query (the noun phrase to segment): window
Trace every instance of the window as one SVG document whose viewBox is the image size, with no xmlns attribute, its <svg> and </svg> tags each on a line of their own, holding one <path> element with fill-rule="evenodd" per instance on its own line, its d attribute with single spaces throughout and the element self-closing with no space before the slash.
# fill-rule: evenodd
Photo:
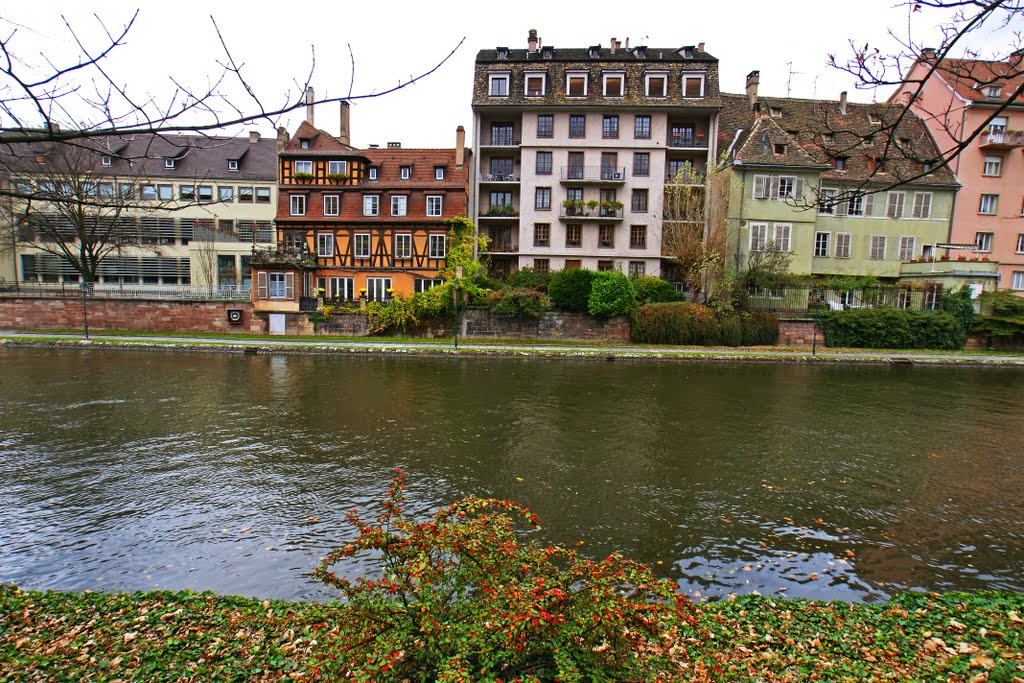
<svg viewBox="0 0 1024 683">
<path fill-rule="evenodd" d="M 363 216 L 379 216 L 379 209 L 380 195 L 364 195 L 363 200 Z"/>
<path fill-rule="evenodd" d="M 1016 245 L 1016 253 L 1024 253 L 1024 234 L 1018 234 Z"/>
<path fill-rule="evenodd" d="M 998 195 L 992 194 L 982 194 L 980 198 L 978 214 L 995 215 L 997 211 Z"/>
<path fill-rule="evenodd" d="M 766 199 L 770 197 L 770 176 L 764 175 L 754 175 L 753 194 L 753 199 Z"/>
<path fill-rule="evenodd" d="M 663 98 L 667 96 L 667 82 L 668 78 L 667 74 L 661 73 L 650 73 L 645 75 L 646 96 L 652 98 Z"/>
<path fill-rule="evenodd" d="M 620 98 L 624 96 L 624 74 L 620 73 L 606 73 L 604 76 L 604 96 L 611 98 Z"/>
<path fill-rule="evenodd" d="M 614 262 L 611 260 L 598 260 L 597 265 L 597 270 L 600 272 L 606 272 L 614 270 Z"/>
<path fill-rule="evenodd" d="M 635 139 L 650 139 L 651 135 L 651 117 L 648 115 L 635 115 L 635 122 L 634 135 Z"/>
<path fill-rule="evenodd" d="M 777 107 L 770 107 L 769 110 L 770 116 L 773 118 L 783 118 L 783 112 L 781 108 Z"/>
<path fill-rule="evenodd" d="M 633 159 L 633 176 L 648 176 L 650 171 L 650 153 L 646 152 L 635 152 Z"/>
<path fill-rule="evenodd" d="M 793 199 L 799 196 L 797 189 L 798 179 L 794 177 L 784 177 L 779 177 L 776 197 L 781 200 Z"/>
<path fill-rule="evenodd" d="M 351 300 L 354 298 L 353 277 L 339 277 L 333 276 L 328 278 L 329 287 L 327 292 L 331 299 Z"/>
<path fill-rule="evenodd" d="M 412 235 L 409 233 L 397 233 L 395 236 L 395 259 L 410 259 L 412 256 Z"/>
<path fill-rule="evenodd" d="M 168 169 L 174 169 L 176 164 L 176 160 L 172 158 L 165 158 L 165 168 Z"/>
<path fill-rule="evenodd" d="M 439 278 L 414 278 L 414 293 L 422 293 L 432 288 L 443 284 L 443 280 Z"/>
<path fill-rule="evenodd" d="M 411 166 L 400 166 L 400 179 L 405 180 L 409 180 L 411 177 Z"/>
<path fill-rule="evenodd" d="M 836 199 L 838 195 L 838 190 L 834 188 L 823 188 L 820 190 L 817 214 L 832 215 L 836 214 Z"/>
<path fill-rule="evenodd" d="M 752 252 L 765 250 L 767 243 L 767 238 L 768 224 L 751 223 L 750 228 L 750 241 L 749 250 Z"/>
<path fill-rule="evenodd" d="M 157 200 L 157 190 L 156 185 L 146 184 L 141 186 L 141 199 L 146 200 Z"/>
<path fill-rule="evenodd" d="M 198 200 L 201 202 L 209 202 L 213 201 L 213 186 L 206 185 L 202 185 L 197 188 L 198 194 Z"/>
<path fill-rule="evenodd" d="M 347 173 L 347 163 L 343 160 L 328 160 L 328 175 L 335 175 Z"/>
<path fill-rule="evenodd" d="M 980 252 L 992 252 L 993 233 L 989 232 L 977 232 L 975 242 L 977 246 L 977 250 Z"/>
<path fill-rule="evenodd" d="M 913 218 L 920 219 L 927 219 L 931 217 L 931 213 L 932 193 L 928 192 L 914 192 L 914 202 L 912 214 Z"/>
<path fill-rule="evenodd" d="M 704 73 L 695 73 L 693 74 L 683 74 L 682 83 L 683 98 L 702 98 L 704 95 Z"/>
<path fill-rule="evenodd" d="M 629 278 L 638 278 L 644 276 L 645 272 L 645 263 L 642 261 L 630 261 L 628 267 Z"/>
<path fill-rule="evenodd" d="M 535 258 L 533 261 L 533 267 L 536 272 L 545 274 L 550 272 L 550 259 L 544 258 Z"/>
<path fill-rule="evenodd" d="M 300 148 L 304 150 L 310 148 L 310 140 L 305 138 L 301 139 L 300 140 Z"/>
<path fill-rule="evenodd" d="M 847 162 L 847 158 L 843 157 L 837 157 L 833 159 L 833 166 L 836 171 L 846 171 Z"/>
<path fill-rule="evenodd" d="M 218 200 L 222 202 L 229 202 L 233 200 L 234 192 L 233 187 L 229 186 L 218 186 Z"/>
<path fill-rule="evenodd" d="M 429 257 L 432 259 L 443 259 L 446 255 L 446 234 L 431 234 L 429 237 Z"/>
<path fill-rule="evenodd" d="M 602 137 L 608 139 L 614 139 L 619 137 L 619 117 L 616 115 L 605 115 L 603 118 Z"/>
<path fill-rule="evenodd" d="M 306 213 L 306 195 L 290 195 L 290 216 L 304 216 Z"/>
<path fill-rule="evenodd" d="M 887 200 L 886 215 L 890 218 L 902 218 L 904 214 L 904 209 L 906 192 L 888 192 Z"/>
<path fill-rule="evenodd" d="M 602 205 L 599 211 L 599 215 L 603 217 L 621 217 L 614 205 L 618 204 L 616 196 L 616 190 L 612 189 L 601 189 L 599 196 L 600 202 Z"/>
<path fill-rule="evenodd" d="M 114 182 L 101 182 L 97 184 L 97 195 L 101 198 L 114 198 Z M 211 189 L 211 200 L 212 198 L 212 187 Z"/>
<path fill-rule="evenodd" d="M 491 128 L 491 145 L 498 146 L 508 146 L 517 144 L 514 135 L 514 123 L 502 122 L 504 123 L 492 123 Z"/>
<path fill-rule="evenodd" d="M 901 236 L 899 244 L 899 261 L 908 261 L 913 259 L 915 254 L 916 240 L 914 236 Z"/>
<path fill-rule="evenodd" d="M 545 95 L 546 77 L 546 73 L 542 72 L 528 72 L 525 77 L 525 93 L 527 97 L 541 97 Z"/>
<path fill-rule="evenodd" d="M 390 297 L 390 291 L 392 288 L 392 279 L 389 277 L 367 277 L 366 281 L 367 289 L 366 295 L 368 300 L 382 302 L 387 301 Z"/>
<path fill-rule="evenodd" d="M 792 226 L 789 224 L 775 224 L 774 229 L 774 240 L 773 245 L 775 250 L 779 251 L 788 252 L 791 250 L 791 240 Z"/>
<path fill-rule="evenodd" d="M 584 153 L 580 152 L 568 152 L 568 158 L 567 177 L 570 179 L 583 179 L 584 175 Z"/>
<path fill-rule="evenodd" d="M 372 180 L 374 181 L 378 179 L 378 167 L 372 166 L 368 168 L 368 180 Z"/>
<path fill-rule="evenodd" d="M 407 203 L 408 197 L 404 195 L 391 195 L 391 216 L 398 217 L 407 216 Z"/>
<path fill-rule="evenodd" d="M 438 166 L 434 168 L 435 172 L 435 180 L 439 181 L 443 181 L 446 176 L 446 168 L 442 166 Z"/>
<path fill-rule="evenodd" d="M 984 162 L 983 175 L 988 176 L 1002 176 L 1002 157 L 998 156 L 986 156 Z"/>
<path fill-rule="evenodd" d="M 1007 126 L 1007 117 L 995 117 L 990 120 L 988 134 L 991 142 L 1001 142 Z"/>
<path fill-rule="evenodd" d="M 852 197 L 847 204 L 847 213 L 851 216 L 871 216 L 873 207 L 873 195 Z"/>
<path fill-rule="evenodd" d="M 647 245 L 647 225 L 632 225 L 630 228 L 630 249 L 646 249 Z"/>
<path fill-rule="evenodd" d="M 101 158 L 101 166 L 108 167 L 112 165 L 112 160 L 111 156 L 103 155 Z"/>
<path fill-rule="evenodd" d="M 568 97 L 587 97 L 588 76 L 586 73 L 574 72 L 567 72 L 566 92 Z"/>
<path fill-rule="evenodd" d="M 134 187 L 135 187 L 133 183 L 119 183 L 118 188 L 120 197 L 124 199 L 132 199 L 134 196 Z"/>
<path fill-rule="evenodd" d="M 787 154 L 788 150 L 788 145 L 780 143 L 773 144 L 774 154 L 781 156 Z"/>
<path fill-rule="evenodd" d="M 268 287 L 266 292 L 267 298 L 274 299 L 292 299 L 294 295 L 294 273 L 270 272 L 272 273 L 260 273 L 258 280 L 262 280 L 265 274 L 267 279 Z M 265 294 L 261 290 L 260 294 Z"/>
<path fill-rule="evenodd" d="M 816 232 L 815 237 L 814 250 L 813 255 L 816 257 L 828 257 L 829 253 L 830 232 Z"/>
<path fill-rule="evenodd" d="M 985 97 L 990 98 L 995 98 L 1000 97 L 1001 91 L 1001 86 L 997 85 L 990 85 L 983 88 L 983 90 Z"/>
<path fill-rule="evenodd" d="M 642 188 L 644 189 L 632 189 L 631 206 L 631 211 L 635 213 L 646 213 L 648 210 L 648 189 Z"/>
<path fill-rule="evenodd" d="M 496 73 L 489 76 L 489 95 L 492 97 L 507 97 L 509 93 L 509 74 L 505 73 Z"/>
<path fill-rule="evenodd" d="M 835 243 L 835 250 L 834 254 L 836 258 L 850 258 L 851 252 L 851 233 L 837 233 Z"/>
<path fill-rule="evenodd" d="M 622 171 L 618 168 L 617 153 L 613 152 L 605 152 L 601 154 L 601 180 L 623 180 Z"/>
<path fill-rule="evenodd" d="M 886 237 L 881 235 L 873 235 L 870 237 L 869 258 L 873 260 L 885 260 L 886 242 Z"/>
<path fill-rule="evenodd" d="M 313 171 L 313 163 L 309 160 L 298 160 L 294 162 L 294 175 L 304 174 L 308 175 L 312 175 Z"/>
<path fill-rule="evenodd" d="M 551 206 L 551 187 L 537 187 L 535 191 L 535 208 L 539 210 L 550 210 Z"/>
<path fill-rule="evenodd" d="M 257 187 L 255 197 L 257 203 L 270 203 L 271 193 L 271 189 L 267 187 Z"/>
<path fill-rule="evenodd" d="M 581 247 L 582 241 L 582 224 L 567 224 L 566 229 L 565 247 Z"/>
<path fill-rule="evenodd" d="M 1024 271 L 1015 271 L 1012 273 L 1011 288 L 1015 290 L 1024 290 Z"/>
<path fill-rule="evenodd" d="M 564 270 L 571 270 L 578 269 L 582 268 L 582 259 L 566 259 L 564 263 Z"/>
<path fill-rule="evenodd" d="M 598 233 L 598 247 L 603 248 L 614 248 L 614 225 L 600 225 Z"/>
<path fill-rule="evenodd" d="M 317 251 L 318 257 L 334 257 L 334 235 L 331 233 L 317 233 Z"/>
<path fill-rule="evenodd" d="M 549 151 L 538 151 L 536 154 L 536 174 L 541 175 L 548 175 L 552 173 L 553 157 L 553 153 Z"/>
<path fill-rule="evenodd" d="M 441 217 L 443 212 L 443 199 L 441 195 L 428 195 L 426 198 L 426 216 L 431 217 Z"/>
<path fill-rule="evenodd" d="M 254 188 L 250 186 L 242 186 L 238 188 L 238 201 L 244 203 L 252 203 L 254 200 Z"/>
<path fill-rule="evenodd" d="M 585 116 L 581 115 L 570 115 L 569 120 L 569 138 L 585 138 Z"/>
<path fill-rule="evenodd" d="M 549 114 L 539 114 L 537 117 L 537 137 L 541 137 L 548 138 L 553 137 L 553 115 Z"/>
<path fill-rule="evenodd" d="M 353 235 L 353 257 L 358 259 L 370 258 L 371 250 L 371 237 L 369 233 L 357 233 Z"/>
<path fill-rule="evenodd" d="M 340 212 L 340 195 L 324 195 L 323 200 L 323 216 L 338 216 Z"/>
<path fill-rule="evenodd" d="M 546 247 L 550 246 L 550 224 L 546 223 L 538 223 L 534 225 L 534 247 Z"/>
<path fill-rule="evenodd" d="M 179 195 L 179 199 L 183 201 L 195 201 L 195 187 L 191 185 L 180 185 L 178 189 Z"/>
</svg>

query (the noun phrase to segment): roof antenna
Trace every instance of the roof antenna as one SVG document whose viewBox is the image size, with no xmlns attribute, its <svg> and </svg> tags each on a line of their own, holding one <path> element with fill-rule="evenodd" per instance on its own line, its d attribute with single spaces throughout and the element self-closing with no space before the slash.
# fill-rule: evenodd
<svg viewBox="0 0 1024 683">
<path fill-rule="evenodd" d="M 793 75 L 803 75 L 803 72 L 797 72 L 793 71 L 793 62 L 791 61 L 787 63 L 789 69 L 789 73 L 787 81 L 787 93 L 786 97 L 790 98 L 792 79 Z"/>
</svg>

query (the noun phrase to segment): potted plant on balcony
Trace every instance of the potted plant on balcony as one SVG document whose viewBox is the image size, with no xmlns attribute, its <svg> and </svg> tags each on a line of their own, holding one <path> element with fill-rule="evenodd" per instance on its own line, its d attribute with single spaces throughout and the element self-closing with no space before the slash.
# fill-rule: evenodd
<svg viewBox="0 0 1024 683">
<path fill-rule="evenodd" d="M 310 183 L 313 179 L 313 174 L 303 172 L 293 173 L 293 178 L 296 183 Z"/>
<path fill-rule="evenodd" d="M 562 203 L 567 216 L 578 216 L 582 215 L 585 204 L 582 200 L 565 199 Z"/>
<path fill-rule="evenodd" d="M 596 200 L 586 200 L 587 216 L 592 215 L 594 211 L 598 209 L 601 203 Z"/>
<path fill-rule="evenodd" d="M 614 217 L 617 215 L 617 211 L 623 207 L 623 203 L 613 200 L 608 200 L 600 202 L 600 204 L 602 217 Z"/>
</svg>

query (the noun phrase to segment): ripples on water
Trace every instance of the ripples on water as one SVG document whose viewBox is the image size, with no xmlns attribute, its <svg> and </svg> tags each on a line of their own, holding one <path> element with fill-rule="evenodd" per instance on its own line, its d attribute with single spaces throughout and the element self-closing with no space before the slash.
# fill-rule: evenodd
<svg viewBox="0 0 1024 683">
<path fill-rule="evenodd" d="M 754 591 L 804 597 L 875 600 L 902 589 L 971 590 L 986 588 L 1024 590 L 1024 467 L 1013 427 L 1024 412 L 1021 374 L 1011 369 L 820 367 L 757 364 L 615 363 L 495 359 L 244 357 L 149 353 L 0 350 L 0 580 L 35 588 L 104 589 L 192 588 L 259 596 L 318 598 L 331 596 L 307 578 L 321 555 L 353 533 L 342 520 L 349 509 L 375 515 L 394 466 L 408 469 L 410 509 L 420 516 L 462 495 L 510 497 L 537 511 L 549 541 L 573 544 L 598 557 L 616 549 L 653 565 L 688 593 L 711 597 Z M 365 563 L 345 568 L 352 575 L 372 568 Z"/>
</svg>

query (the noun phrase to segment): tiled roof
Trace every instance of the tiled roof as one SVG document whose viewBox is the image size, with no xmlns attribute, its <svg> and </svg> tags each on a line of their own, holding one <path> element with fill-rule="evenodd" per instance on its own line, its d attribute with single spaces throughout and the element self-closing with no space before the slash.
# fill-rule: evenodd
<svg viewBox="0 0 1024 683">
<path fill-rule="evenodd" d="M 922 171 L 921 161 L 939 158 L 938 150 L 924 123 L 912 112 L 899 105 L 848 103 L 844 114 L 838 101 L 764 97 L 758 98 L 759 111 L 756 116 L 746 95 L 722 94 L 723 109 L 719 127 L 719 147 L 724 151 L 731 146 L 734 158 L 746 164 L 775 164 L 797 166 L 826 166 L 822 177 L 840 180 L 889 182 L 912 178 Z M 957 184 L 952 172 L 944 168 L 913 182 L 927 184 Z M 845 159 L 845 171 L 833 170 L 836 157 Z M 786 145 L 784 155 L 774 155 L 776 144 Z"/>
<path fill-rule="evenodd" d="M 325 131 L 318 129 L 304 119 L 282 152 L 282 154 L 288 156 L 292 154 L 313 155 L 329 153 L 335 154 L 340 153 L 349 154 L 359 152 L 354 147 L 345 144 Z M 307 149 L 302 147 L 303 139 L 309 142 Z"/>
<path fill-rule="evenodd" d="M 1018 57 L 1016 62 L 950 59 L 942 60 L 936 71 L 955 91 L 960 96 L 967 100 L 977 103 L 1001 104 L 1024 83 L 1024 65 Z M 988 98 L 983 91 L 985 85 L 1002 85 L 1000 96 Z"/>
<path fill-rule="evenodd" d="M 497 49 L 485 49 L 477 52 L 476 62 L 528 62 L 535 63 L 603 61 L 671 63 L 688 62 L 718 62 L 717 58 L 695 47 L 687 46 L 691 51 L 691 57 L 684 57 L 682 53 L 683 47 L 665 48 L 655 48 L 643 46 L 628 48 L 618 48 L 614 52 L 609 48 L 597 47 L 596 56 L 592 56 L 592 48 L 555 48 L 547 46 L 534 52 L 524 49 L 507 49 L 507 57 L 499 58 Z M 543 56 L 549 49 L 552 57 Z"/>
<path fill-rule="evenodd" d="M 435 181 L 435 167 L 441 166 L 446 168 L 444 183 L 464 186 L 468 181 L 470 150 L 464 150 L 464 165 L 456 169 L 455 160 L 456 153 L 454 148 L 438 149 L 388 148 L 364 149 L 365 155 L 373 166 L 379 167 L 377 185 L 387 184 L 388 186 L 402 184 L 421 186 L 425 184 L 433 185 L 442 181 Z M 411 179 L 401 181 L 400 170 L 401 166 L 411 166 Z"/>
</svg>

